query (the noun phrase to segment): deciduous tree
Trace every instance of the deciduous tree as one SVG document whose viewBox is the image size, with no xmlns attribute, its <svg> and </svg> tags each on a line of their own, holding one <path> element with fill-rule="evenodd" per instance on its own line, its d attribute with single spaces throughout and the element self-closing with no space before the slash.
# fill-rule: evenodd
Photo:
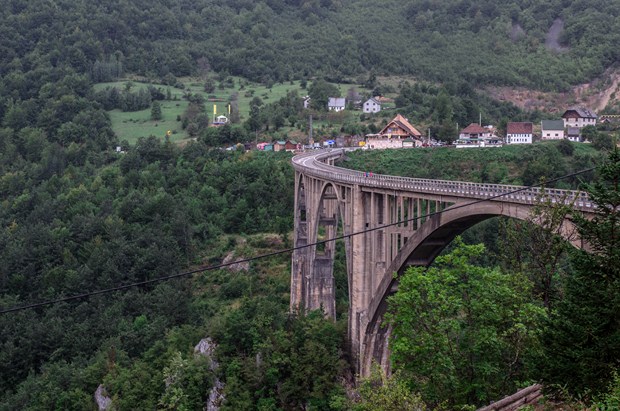
<svg viewBox="0 0 620 411">
<path fill-rule="evenodd" d="M 507 274 L 495 269 L 476 266 L 473 262 L 485 252 L 484 245 L 465 245 L 457 237 L 455 250 L 451 253 L 437 258 L 434 266 L 428 269 L 411 268 L 401 277 L 398 292 L 389 299 L 390 311 L 388 318 L 393 327 L 392 354 L 395 369 L 400 370 L 414 391 L 419 391 L 426 404 L 437 405 L 444 402 L 453 408 L 469 404 L 479 405 L 513 391 L 517 382 L 528 378 L 528 368 L 524 367 L 530 354 L 538 349 L 537 330 L 544 315 L 544 309 L 531 302 L 529 281 L 524 276 Z"/>
</svg>

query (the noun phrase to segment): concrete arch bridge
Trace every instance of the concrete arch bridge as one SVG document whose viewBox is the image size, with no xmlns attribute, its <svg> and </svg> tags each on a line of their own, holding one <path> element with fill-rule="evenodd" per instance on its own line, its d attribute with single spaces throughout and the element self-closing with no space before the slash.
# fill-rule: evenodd
<svg viewBox="0 0 620 411">
<path fill-rule="evenodd" d="M 478 222 L 496 216 L 505 216 L 526 220 L 540 196 L 540 189 L 532 188 L 509 194 L 524 187 L 399 177 L 384 175 L 371 175 L 334 166 L 335 161 L 345 155 L 345 150 L 330 150 L 297 155 L 292 160 L 295 171 L 295 202 L 294 245 L 301 248 L 292 253 L 291 310 L 311 310 L 323 308 L 327 316 L 335 317 L 335 289 L 333 272 L 335 241 L 303 247 L 324 240 L 332 240 L 343 234 L 349 291 L 348 336 L 354 367 L 359 374 L 368 375 L 373 359 L 389 370 L 388 340 L 390 329 L 380 326 L 386 307 L 386 298 L 396 291 L 398 284 L 392 273 L 402 273 L 408 266 L 428 266 L 453 238 Z M 587 213 L 593 213 L 593 206 L 584 192 L 549 189 L 544 192 L 553 201 L 570 202 L 575 208 Z M 580 242 L 570 236 L 572 223 L 565 221 L 563 236 L 580 248 Z"/>
</svg>

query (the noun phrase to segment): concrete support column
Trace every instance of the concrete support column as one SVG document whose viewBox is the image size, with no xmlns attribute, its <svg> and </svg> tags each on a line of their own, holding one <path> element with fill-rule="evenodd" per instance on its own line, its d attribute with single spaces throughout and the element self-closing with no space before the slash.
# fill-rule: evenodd
<svg viewBox="0 0 620 411">
<path fill-rule="evenodd" d="M 371 291 L 368 286 L 368 265 L 366 260 L 367 252 L 367 239 L 370 233 L 353 236 L 351 239 L 351 253 L 352 265 L 350 295 L 348 335 L 351 346 L 351 353 L 353 364 L 355 365 L 356 371 L 360 369 L 358 361 L 361 357 L 363 350 L 362 343 L 367 323 L 366 313 L 371 295 Z M 366 227 L 366 214 L 367 210 L 364 206 L 364 194 L 359 186 L 355 185 L 352 189 L 351 201 L 352 219 L 352 232 L 357 233 L 364 231 Z"/>
</svg>

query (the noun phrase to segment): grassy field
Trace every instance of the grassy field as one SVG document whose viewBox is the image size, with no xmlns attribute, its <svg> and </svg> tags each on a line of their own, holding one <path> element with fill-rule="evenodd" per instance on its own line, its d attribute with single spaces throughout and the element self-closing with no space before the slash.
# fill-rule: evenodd
<svg viewBox="0 0 620 411">
<path fill-rule="evenodd" d="M 117 135 L 120 141 L 127 140 L 130 144 L 134 144 L 140 137 L 147 137 L 151 135 L 164 138 L 168 129 L 173 133 L 170 137 L 171 141 L 179 141 L 188 138 L 185 132 L 181 127 L 181 122 L 177 120 L 177 115 L 182 115 L 189 103 L 186 100 L 162 101 L 162 120 L 154 121 L 150 119 L 151 110 L 149 109 L 133 112 L 123 112 L 119 110 L 114 110 L 109 112 L 111 118 L 113 129 Z"/>
<path fill-rule="evenodd" d="M 178 80 L 184 84 L 184 89 L 157 84 L 152 84 L 161 89 L 166 94 L 168 89 L 174 100 L 162 102 L 162 111 L 163 119 L 159 121 L 150 121 L 150 109 L 134 112 L 123 112 L 115 110 L 109 112 L 113 129 L 121 141 L 126 140 L 131 144 L 135 143 L 139 137 L 145 137 L 152 135 L 164 137 L 168 129 L 172 131 L 171 141 L 180 141 L 187 138 L 185 131 L 181 129 L 181 123 L 176 120 L 178 116 L 183 114 L 189 104 L 184 97 L 187 93 L 200 94 L 206 99 L 205 108 L 211 119 L 214 114 L 214 105 L 217 115 L 228 115 L 228 101 L 232 100 L 233 94 L 237 96 L 239 114 L 241 123 L 249 117 L 251 99 L 258 96 L 264 104 L 272 103 L 285 96 L 290 91 L 296 90 L 300 96 L 307 95 L 307 90 L 301 88 L 299 81 L 278 83 L 269 88 L 264 85 L 253 83 L 238 77 L 231 77 L 232 81 L 222 87 L 218 81 L 215 91 L 207 94 L 204 90 L 204 81 L 190 78 L 182 78 Z M 94 86 L 95 91 L 101 90 L 107 87 L 114 87 L 124 91 L 129 80 L 123 80 L 114 82 L 100 83 Z M 360 87 L 348 84 L 337 84 L 343 97 L 348 91 L 352 86 L 360 93 L 368 91 Z M 150 83 L 137 80 L 131 80 L 131 90 L 134 91 L 148 87 Z M 323 122 L 316 118 L 315 127 L 319 127 Z M 326 127 L 329 122 L 324 121 Z"/>
</svg>

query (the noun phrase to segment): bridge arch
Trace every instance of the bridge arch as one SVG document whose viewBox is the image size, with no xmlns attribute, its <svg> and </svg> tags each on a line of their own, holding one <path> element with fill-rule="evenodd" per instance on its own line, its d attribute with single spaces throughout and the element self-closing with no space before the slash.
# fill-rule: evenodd
<svg viewBox="0 0 620 411">
<path fill-rule="evenodd" d="M 368 322 L 365 326 L 362 361 L 359 365 L 361 375 L 368 375 L 373 361 L 379 364 L 386 370 L 390 369 L 388 342 L 391 331 L 389 327 L 381 325 L 387 309 L 387 298 L 398 290 L 398 279 L 391 274 L 396 273 L 401 276 L 407 268 L 414 266 L 429 266 L 453 239 L 478 223 L 493 217 L 503 216 L 531 222 L 531 207 L 520 205 L 510 205 L 494 202 L 484 202 L 467 205 L 457 205 L 446 209 L 442 212 L 434 215 L 422 225 L 400 250 L 387 269 L 386 274 L 378 285 L 375 294 L 368 307 Z M 575 247 L 582 248 L 583 244 L 576 236 L 576 226 L 569 220 L 565 219 L 560 230 L 560 235 Z"/>
<path fill-rule="evenodd" d="M 328 318 L 336 318 L 336 287 L 334 273 L 334 265 L 336 254 L 336 239 L 339 235 L 339 228 L 344 220 L 344 210 L 342 206 L 343 200 L 338 186 L 331 182 L 325 182 L 320 185 L 318 203 L 310 219 L 316 223 L 312 225 L 312 237 L 316 244 L 312 247 L 313 261 L 312 275 L 309 279 L 309 300 L 313 303 L 307 308 L 314 309 L 322 308 Z M 347 271 L 348 290 L 350 287 L 350 275 Z M 345 238 L 345 251 L 348 250 L 348 244 Z M 347 266 L 350 257 L 346 254 Z"/>
</svg>

